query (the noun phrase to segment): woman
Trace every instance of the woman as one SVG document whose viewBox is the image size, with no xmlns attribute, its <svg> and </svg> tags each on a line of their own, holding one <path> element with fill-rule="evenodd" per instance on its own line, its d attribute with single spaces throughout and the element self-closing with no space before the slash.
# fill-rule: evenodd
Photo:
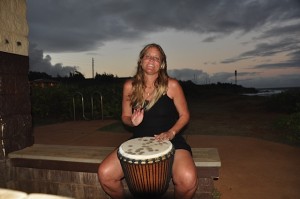
<svg viewBox="0 0 300 199">
<path fill-rule="evenodd" d="M 196 168 L 191 153 L 191 149 L 184 139 L 181 134 L 183 129 L 188 122 L 190 116 L 184 94 L 180 85 L 177 80 L 168 77 L 167 72 L 167 65 L 166 56 L 162 48 L 156 44 L 148 44 L 141 51 L 139 57 L 136 75 L 131 79 L 125 82 L 123 89 L 122 112 L 122 120 L 124 124 L 132 127 L 133 131 L 133 138 L 148 136 L 154 136 L 156 140 L 160 141 L 165 140 L 169 140 L 174 144 L 175 150 L 174 160 L 172 170 L 172 178 L 174 185 L 174 196 L 178 199 L 189 199 L 193 197 L 196 191 L 198 185 Z M 124 190 L 121 181 L 124 176 L 117 154 L 117 148 L 103 161 L 99 167 L 98 174 L 100 183 L 105 192 L 114 199 L 119 199 L 124 198 Z"/>
</svg>

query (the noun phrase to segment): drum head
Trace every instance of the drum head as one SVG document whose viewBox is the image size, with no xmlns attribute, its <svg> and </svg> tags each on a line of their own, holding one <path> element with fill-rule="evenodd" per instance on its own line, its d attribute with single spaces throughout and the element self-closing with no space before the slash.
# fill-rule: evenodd
<svg viewBox="0 0 300 199">
<path fill-rule="evenodd" d="M 154 137 L 143 137 L 141 138 L 137 138 L 129 140 L 123 143 L 119 148 L 119 154 L 125 158 L 136 160 L 147 160 L 165 156 L 166 155 L 172 151 L 173 147 L 172 143 L 169 141 L 162 141 L 160 142 L 154 139 Z"/>
</svg>

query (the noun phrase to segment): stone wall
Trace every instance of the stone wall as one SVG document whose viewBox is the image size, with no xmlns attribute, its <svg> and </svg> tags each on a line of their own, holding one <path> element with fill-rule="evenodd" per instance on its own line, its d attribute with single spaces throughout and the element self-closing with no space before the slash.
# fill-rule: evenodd
<svg viewBox="0 0 300 199">
<path fill-rule="evenodd" d="M 5 52 L 22 55 L 28 56 L 28 47 L 29 43 L 28 38 L 28 34 L 29 30 L 26 15 L 27 12 L 26 7 L 26 0 L 0 0 L 0 7 L 1 8 L 0 15 L 0 51 Z"/>
<path fill-rule="evenodd" d="M 62 145 L 48 145 L 36 144 L 32 146 L 18 151 L 13 152 L 8 155 L 9 159 L 7 163 L 7 188 L 14 189 L 29 193 L 35 193 L 39 192 L 44 193 L 72 197 L 78 199 L 85 199 L 94 198 L 105 199 L 107 198 L 98 181 L 97 173 L 99 165 L 115 147 L 70 146 Z M 213 148 L 192 148 L 194 162 L 197 167 L 199 184 L 194 199 L 212 199 L 214 190 L 214 179 L 219 179 L 219 171 L 221 164 L 217 149 Z M 174 188 L 172 181 L 170 181 L 170 185 L 167 191 L 160 199 L 169 199 L 173 198 Z M 126 183 L 123 179 L 123 184 L 128 197 L 127 198 L 132 198 Z"/>
<path fill-rule="evenodd" d="M 0 7 L 1 10 L 0 15 L 0 134 L 0 150 L 0 187 L 5 187 L 6 180 L 5 178 L 6 168 L 5 163 L 7 154 L 10 152 L 22 149 L 33 144 L 31 113 L 30 92 L 28 77 L 29 64 L 28 49 L 28 26 L 26 16 L 26 0 L 0 0 Z"/>
<path fill-rule="evenodd" d="M 1 107 L 0 111 L 1 123 L 1 147 L 0 158 L 4 159 L 3 158 L 10 152 L 22 149 L 32 144 L 33 144 L 32 133 L 31 108 L 30 97 L 30 88 L 28 78 L 28 73 L 29 61 L 28 56 L 25 56 L 8 53 L 0 52 L 0 103 Z"/>
<path fill-rule="evenodd" d="M 105 194 L 98 181 L 97 173 L 94 171 L 75 171 L 71 169 L 61 170 L 43 169 L 24 167 L 16 167 L 12 165 L 9 166 L 10 170 L 10 178 L 7 184 L 9 189 L 18 190 L 29 193 L 45 193 L 49 194 L 65 196 L 74 198 L 79 199 L 92 199 L 96 198 L 101 199 L 106 199 L 110 198 Z M 213 199 L 212 193 L 214 188 L 213 179 L 209 177 L 199 177 L 199 183 L 198 188 L 194 198 L 197 199 Z M 167 191 L 160 199 L 173 199 L 174 187 L 171 180 L 169 187 Z M 133 199 L 133 198 L 129 191 L 127 184 L 125 180 L 122 180 L 125 189 L 125 193 L 128 199 Z M 57 167 L 59 165 L 64 167 L 65 162 L 56 163 Z M 76 168 L 84 168 L 84 162 L 82 165 Z"/>
</svg>

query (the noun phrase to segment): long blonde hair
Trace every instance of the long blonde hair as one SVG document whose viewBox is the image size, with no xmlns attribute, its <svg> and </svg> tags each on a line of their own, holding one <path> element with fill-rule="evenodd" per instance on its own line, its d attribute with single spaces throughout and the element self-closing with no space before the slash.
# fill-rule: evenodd
<svg viewBox="0 0 300 199">
<path fill-rule="evenodd" d="M 149 110 L 158 100 L 162 95 L 166 94 L 168 85 L 168 77 L 169 77 L 167 73 L 167 63 L 166 56 L 163 50 L 160 45 L 153 43 L 147 45 L 141 50 L 137 64 L 137 71 L 133 78 L 132 85 L 132 92 L 130 96 L 131 106 L 134 107 L 142 107 L 146 109 L 144 110 Z M 146 87 L 146 84 L 144 79 L 144 75 L 141 63 L 144 56 L 148 49 L 153 47 L 160 51 L 161 57 L 161 65 L 158 73 L 158 77 L 154 83 L 154 87 L 155 87 L 152 99 L 147 103 L 145 103 L 144 95 L 144 91 Z"/>
</svg>

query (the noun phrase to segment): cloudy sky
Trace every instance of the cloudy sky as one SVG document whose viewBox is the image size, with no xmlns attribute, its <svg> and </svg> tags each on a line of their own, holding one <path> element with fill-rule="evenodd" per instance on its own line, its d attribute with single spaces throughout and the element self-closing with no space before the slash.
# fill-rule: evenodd
<svg viewBox="0 0 300 199">
<path fill-rule="evenodd" d="M 154 42 L 162 46 L 167 55 L 169 75 L 182 80 L 191 80 L 197 84 L 216 83 L 235 83 L 235 70 L 237 70 L 237 83 L 247 87 L 262 88 L 300 86 L 300 0 L 150 0 L 53 0 L 27 0 L 27 15 L 30 31 L 29 35 L 30 43 L 30 67 L 32 71 L 46 72 L 51 75 L 55 76 L 59 75 L 63 76 L 68 75 L 70 71 L 78 70 L 87 78 L 92 77 L 92 59 L 94 59 L 94 73 L 102 74 L 107 73 L 122 77 L 132 76 L 135 71 L 138 54 L 145 44 Z"/>
</svg>

